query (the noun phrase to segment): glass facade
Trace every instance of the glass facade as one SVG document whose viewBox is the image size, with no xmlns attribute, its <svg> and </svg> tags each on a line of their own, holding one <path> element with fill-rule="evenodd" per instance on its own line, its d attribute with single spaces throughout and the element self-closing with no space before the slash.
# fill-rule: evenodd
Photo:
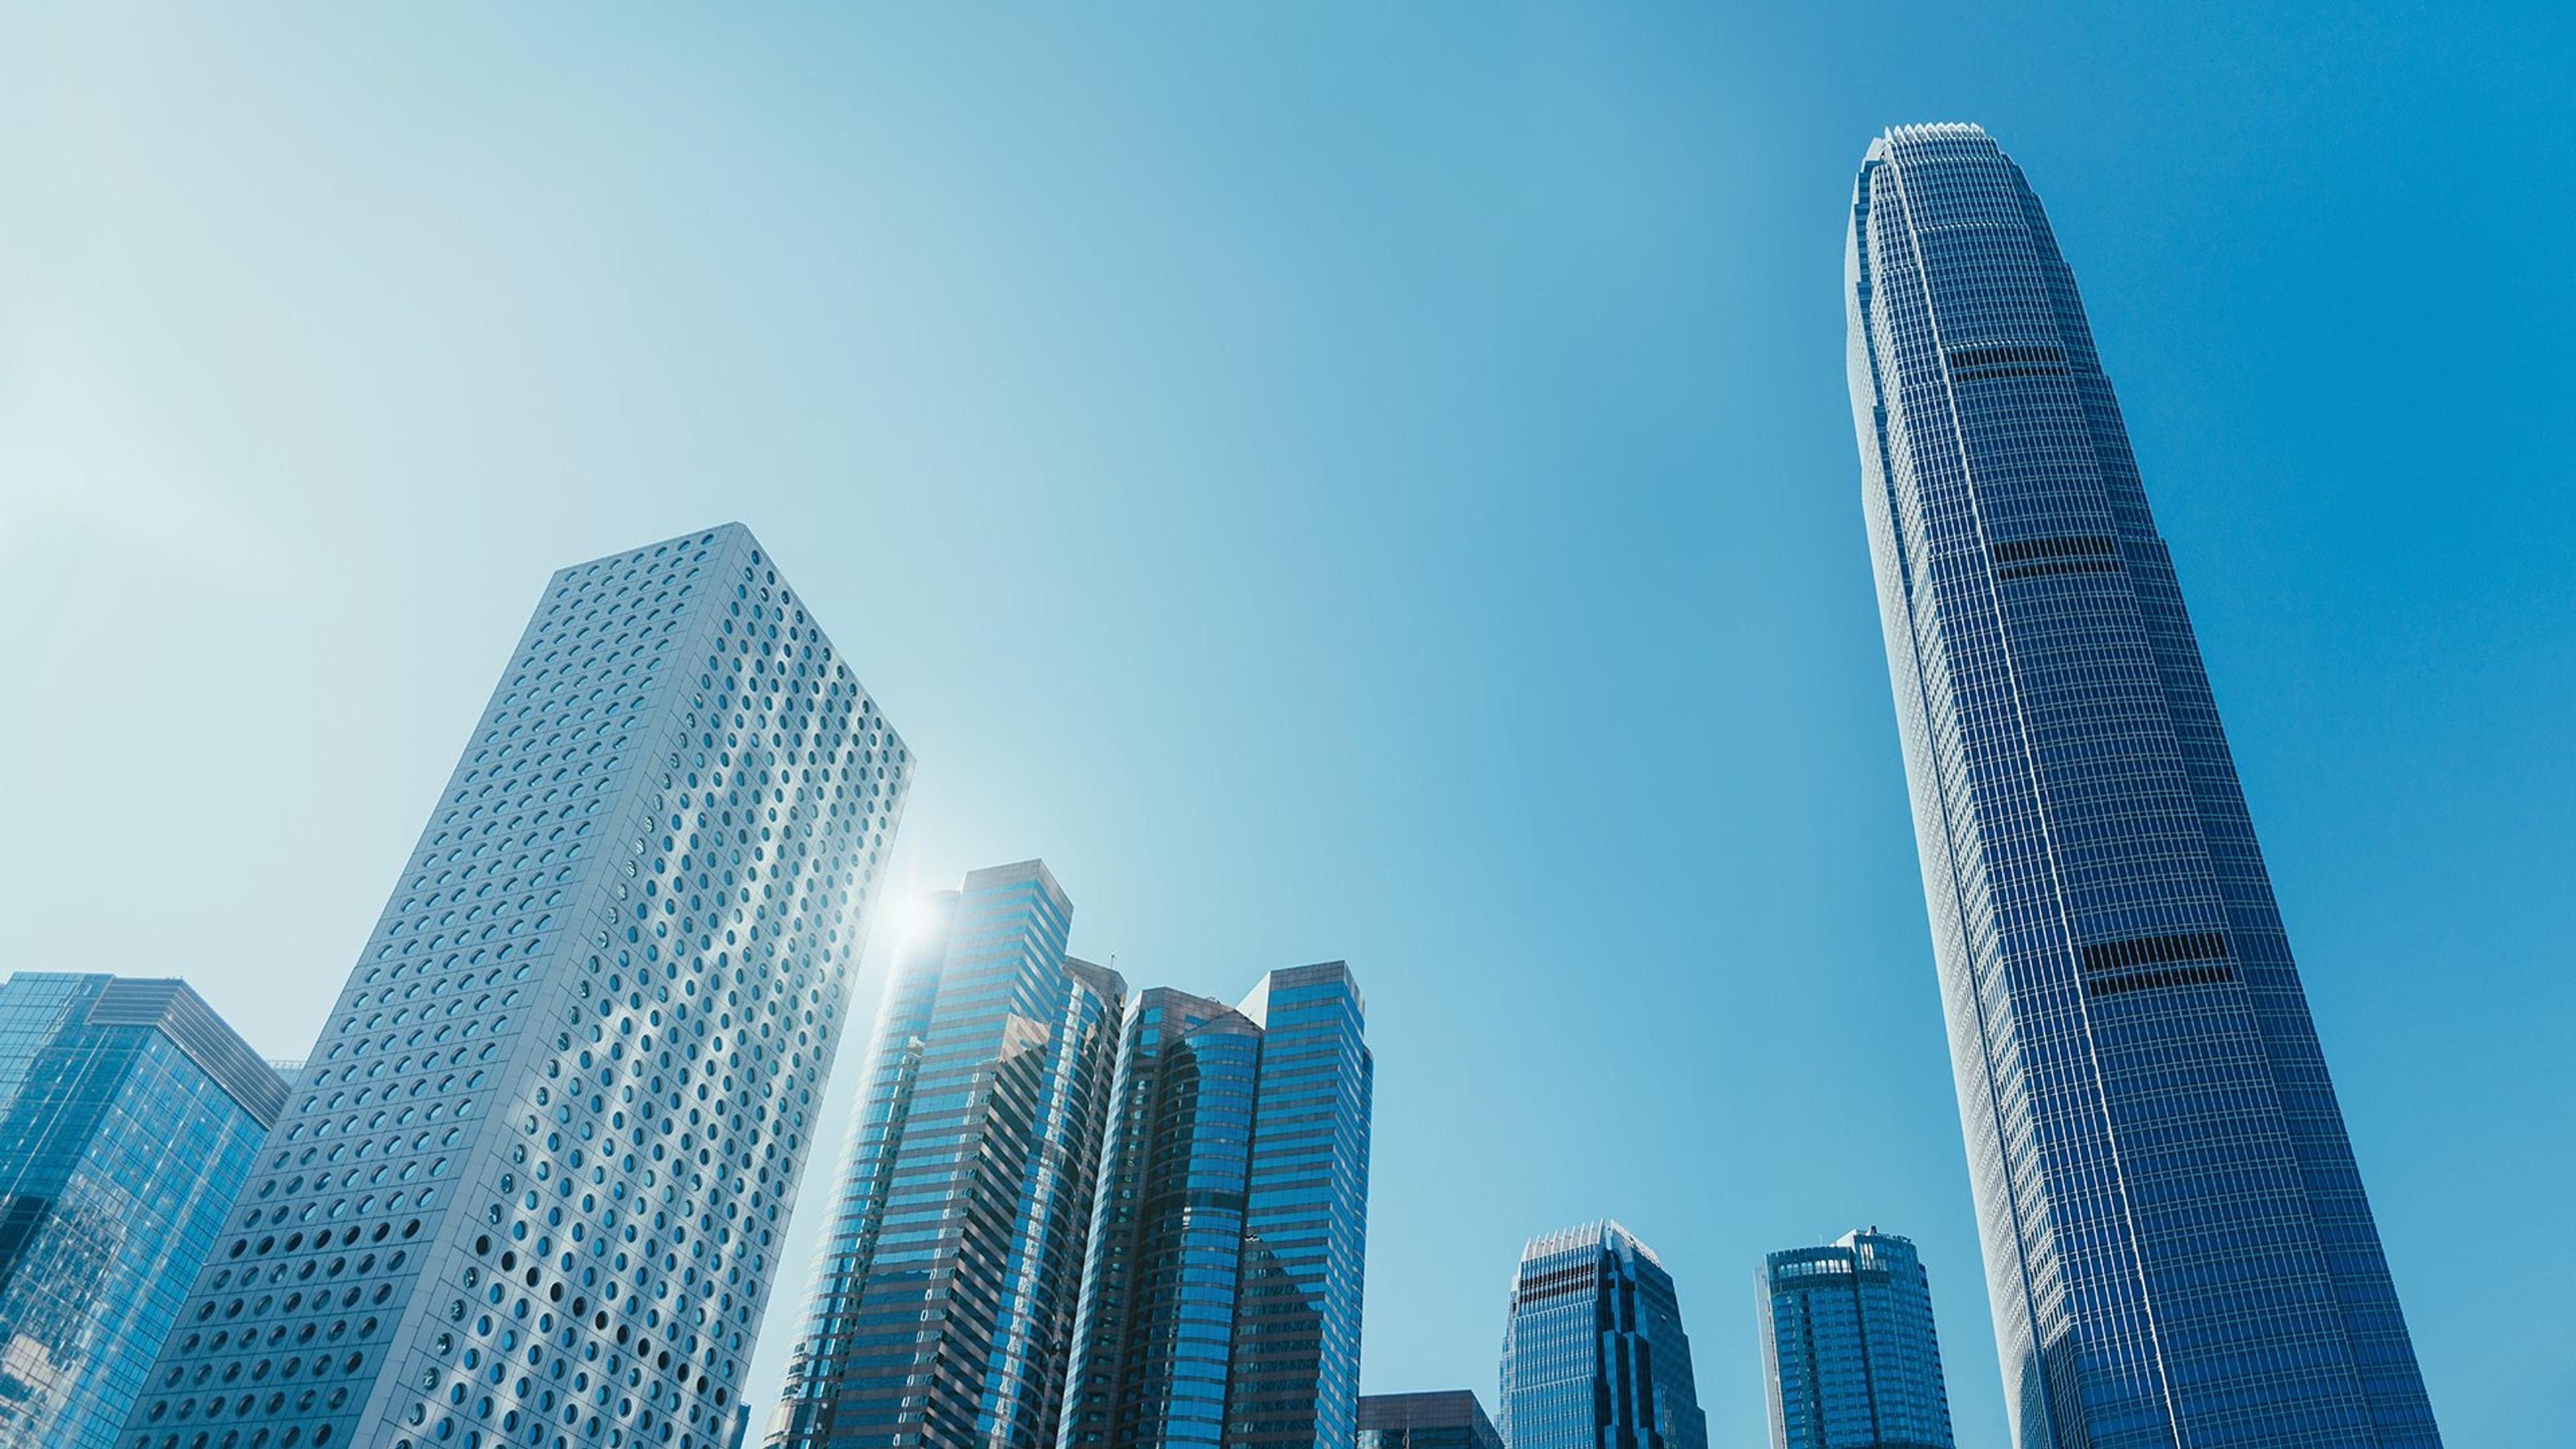
<svg viewBox="0 0 2576 1449">
<path fill-rule="evenodd" d="M 1503 1449 L 1501 1437 L 1472 1390 L 1362 1396 L 1358 1401 L 1356 1449 Z"/>
<path fill-rule="evenodd" d="M 1500 1373 L 1500 1432 L 1509 1449 L 1707 1449 L 1706 1419 L 1697 1402 L 1688 1336 L 1683 1329 L 1674 1282 L 1654 1252 L 1617 1223 L 1600 1222 L 1535 1238 L 1524 1249 L 1511 1293 Z"/>
<path fill-rule="evenodd" d="M 2067 266 L 2023 174 L 1977 127 L 1901 127 L 1871 145 L 1855 188 L 1847 261 L 1851 385 L 1867 522 L 2015 1442 L 2063 1448 L 2434 1445 L 2438 1436 L 2183 603 Z"/>
<path fill-rule="evenodd" d="M 1053 1449 L 1125 990 L 1118 976 L 1064 954 L 1072 905 L 1040 861 L 972 872 L 959 890 L 930 898 L 927 924 L 899 948 L 879 1017 L 874 1052 L 808 1314 L 768 1443 L 778 1447 L 970 1445 Z"/>
<path fill-rule="evenodd" d="M 1062 1449 L 1156 1449 L 1224 1445 L 1348 1449 L 1356 1424 L 1373 1058 L 1364 1043 L 1364 1002 L 1346 966 L 1337 962 L 1272 972 L 1238 1008 L 1161 987 L 1144 992 L 1129 1010 L 1122 1040 L 1072 1352 Z"/>
<path fill-rule="evenodd" d="M 109 1449 L 287 1093 L 286 1084 L 182 982 L 110 976 L 18 973 L 0 985 L 0 1449 Z"/>
<path fill-rule="evenodd" d="M 1848 1233 L 1832 1245 L 1769 1254 L 1756 1282 L 1772 1449 L 1951 1449 L 1954 1443 L 1927 1277 L 1910 1240 L 1873 1231 Z"/>
<path fill-rule="evenodd" d="M 736 1428 L 743 1377 L 843 1019 L 850 973 L 912 770 L 907 750 L 749 531 L 730 525 L 558 571 L 547 587 L 190 1296 L 119 1442 L 126 1449 L 420 1449 L 448 1445 L 716 1449 Z"/>
</svg>

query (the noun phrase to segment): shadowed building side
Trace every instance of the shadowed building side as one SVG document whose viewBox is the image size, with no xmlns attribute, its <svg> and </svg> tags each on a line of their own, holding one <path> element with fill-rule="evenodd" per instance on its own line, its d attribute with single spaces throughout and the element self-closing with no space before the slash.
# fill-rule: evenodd
<svg viewBox="0 0 2576 1449">
<path fill-rule="evenodd" d="M 1363 1396 L 1358 1400 L 1356 1449 L 1503 1449 L 1501 1437 L 1472 1390 L 1458 1390 Z"/>
</svg>

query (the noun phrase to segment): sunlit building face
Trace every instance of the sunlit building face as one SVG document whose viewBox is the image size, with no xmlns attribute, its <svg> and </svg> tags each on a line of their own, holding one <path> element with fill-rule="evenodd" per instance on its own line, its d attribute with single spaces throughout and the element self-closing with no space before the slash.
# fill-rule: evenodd
<svg viewBox="0 0 2576 1449">
<path fill-rule="evenodd" d="M 1850 384 L 1865 510 L 2011 1421 L 2020 1446 L 2277 1449 L 2438 1443 L 2421 1380 L 2180 591 L 2067 264 L 2024 176 L 1981 129 L 1941 125 L 1899 128 L 1871 145 L 1855 187 L 1847 256 Z"/>
<path fill-rule="evenodd" d="M 1054 1443 L 1125 993 L 1118 975 L 1065 954 L 1073 904 L 1041 861 L 972 871 L 959 889 L 925 896 L 910 914 L 878 1016 L 874 1048 L 788 1384 L 765 1441 L 775 1449 L 965 1444 L 1046 1447 Z"/>
<path fill-rule="evenodd" d="M 417 1449 L 471 1443 L 721 1449 L 741 1425 L 743 1381 L 847 1009 L 847 985 L 912 774 L 909 752 L 756 539 L 731 524 L 559 571 L 549 582 L 126 1423 L 122 1449 L 190 1449 L 201 1442 L 267 1449 Z"/>
</svg>

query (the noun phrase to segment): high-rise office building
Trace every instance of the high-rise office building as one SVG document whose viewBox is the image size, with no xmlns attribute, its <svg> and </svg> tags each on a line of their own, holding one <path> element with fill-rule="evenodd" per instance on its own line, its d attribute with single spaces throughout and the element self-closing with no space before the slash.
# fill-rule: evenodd
<svg viewBox="0 0 2576 1449">
<path fill-rule="evenodd" d="M 560 571 L 547 586 L 145 1387 L 122 1449 L 424 1449 L 447 1445 L 712 1449 L 729 1433 L 844 1011 L 849 976 L 912 769 L 904 746 L 755 538 L 731 524 Z"/>
<path fill-rule="evenodd" d="M 1847 258 L 1851 387 L 1869 535 L 2016 1443 L 2061 1448 L 2429 1445 L 2438 1436 L 2178 586 L 2067 266 L 2022 172 L 1975 126 L 1900 127 L 1870 146 L 1855 189 Z"/>
<path fill-rule="evenodd" d="M 1357 1401 L 1357 1449 L 1503 1449 L 1503 1441 L 1474 1393 L 1468 1390 L 1361 1396 Z"/>
<path fill-rule="evenodd" d="M 1770 1253 L 1755 1281 L 1772 1449 L 1951 1449 L 1954 1444 L 1927 1276 L 1910 1240 L 1872 1230 L 1848 1233 L 1832 1245 Z"/>
<path fill-rule="evenodd" d="M 961 889 L 928 898 L 928 921 L 900 946 L 879 1018 L 868 1083 L 853 1131 L 808 1313 L 768 1442 L 779 1449 L 975 1445 L 990 1449 L 1053 1449 L 1119 1035 L 1125 987 L 1117 975 L 1064 954 L 1072 904 L 1040 861 L 972 872 Z"/>
<path fill-rule="evenodd" d="M 1500 1372 L 1499 1429 L 1508 1449 L 1707 1449 L 1706 1421 L 1697 1399 L 1688 1338 L 1683 1328 L 1674 1281 L 1654 1252 L 1619 1224 L 1605 1221 L 1543 1235 L 1526 1244 L 1512 1286 Z"/>
<path fill-rule="evenodd" d="M 1215 1445 L 1348 1449 L 1355 1433 L 1373 1061 L 1364 1039 L 1364 1001 L 1347 967 L 1337 962 L 1272 972 L 1237 1008 L 1162 987 L 1143 992 L 1127 1015 L 1086 1263 L 1060 1444 L 1066 1449 L 1168 1449 Z"/>
<path fill-rule="evenodd" d="M 0 985 L 0 1449 L 108 1449 L 287 1095 L 287 1084 L 182 982 L 95 974 L 18 973 Z"/>
</svg>

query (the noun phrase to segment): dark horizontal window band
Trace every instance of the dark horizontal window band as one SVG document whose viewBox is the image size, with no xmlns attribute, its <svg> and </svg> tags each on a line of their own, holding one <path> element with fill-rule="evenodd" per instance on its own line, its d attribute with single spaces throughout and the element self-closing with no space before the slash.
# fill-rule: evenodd
<svg viewBox="0 0 2576 1449">
<path fill-rule="evenodd" d="M 1964 348 L 1946 354 L 1947 364 L 1954 373 L 1966 370 L 2014 364 L 2039 364 L 2055 371 L 2064 371 L 2066 360 L 2061 349 L 2054 346 L 2020 344 Z"/>
<path fill-rule="evenodd" d="M 1953 368 L 1953 378 L 1960 381 L 2008 377 L 2050 376 L 2066 376 L 2069 370 L 2062 366 L 2040 365 L 2000 365 L 1972 368 Z"/>
<path fill-rule="evenodd" d="M 2124 975 L 2092 978 L 2086 981 L 2087 995 L 2102 996 L 2155 988 L 2219 983 L 2236 979 L 2234 969 L 2226 963 L 2142 971 Z"/>
<path fill-rule="evenodd" d="M 2106 972 L 2173 962 L 2227 961 L 2230 955 L 2224 932 L 2203 932 L 2142 937 L 2088 944 L 2081 951 L 2086 972 Z"/>
<path fill-rule="evenodd" d="M 1524 1288 L 1514 1296 L 1514 1304 L 1524 1304 L 1589 1293 L 1593 1291 L 1595 1286 L 1588 1272 L 1582 1280 L 1551 1284 L 1536 1289 Z"/>
<path fill-rule="evenodd" d="M 1996 563 L 2010 563 L 2028 559 L 2079 556 L 2117 557 L 2118 551 L 2117 540 L 2108 536 L 2056 536 L 2002 541 L 1990 545 L 1990 554 Z"/>
<path fill-rule="evenodd" d="M 1166 1212 L 1179 1205 L 1200 1212 L 1216 1211 L 1240 1214 L 1245 1211 L 1245 1194 L 1214 1189 L 1196 1189 L 1158 1194 L 1145 1200 L 1147 1214 Z"/>
<path fill-rule="evenodd" d="M 1998 578 L 2006 580 L 2069 574 L 2107 574 L 2120 572 L 2120 565 L 2115 560 L 2087 559 L 2073 559 L 2028 563 L 2004 567 L 1997 571 Z"/>
</svg>

